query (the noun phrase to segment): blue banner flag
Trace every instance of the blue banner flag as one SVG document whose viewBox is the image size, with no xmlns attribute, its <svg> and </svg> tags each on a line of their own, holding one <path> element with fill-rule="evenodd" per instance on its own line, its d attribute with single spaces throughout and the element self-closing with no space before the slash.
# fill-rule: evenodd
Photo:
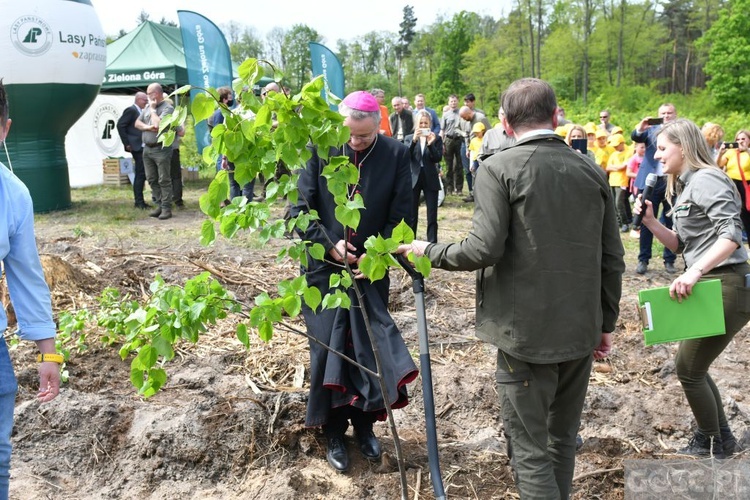
<svg viewBox="0 0 750 500">
<path fill-rule="evenodd" d="M 205 17 L 192 11 L 177 10 L 185 56 L 188 78 L 188 82 L 191 86 L 206 88 L 211 87 L 215 89 L 222 86 L 227 86 L 231 87 L 233 74 L 229 47 L 221 30 L 212 22 Z M 196 125 L 195 130 L 198 152 L 202 153 L 204 147 L 208 145 L 211 140 L 206 121 L 202 121 Z M 197 94 L 204 90 L 193 89 L 190 93 L 191 102 Z"/>
<path fill-rule="evenodd" d="M 323 96 L 328 103 L 327 94 L 329 92 L 342 99 L 344 98 L 344 73 L 341 63 L 333 52 L 322 44 L 311 42 L 309 44 L 311 54 L 312 68 L 313 76 L 323 75 L 325 83 Z M 331 109 L 336 109 L 336 105 L 331 105 Z"/>
</svg>

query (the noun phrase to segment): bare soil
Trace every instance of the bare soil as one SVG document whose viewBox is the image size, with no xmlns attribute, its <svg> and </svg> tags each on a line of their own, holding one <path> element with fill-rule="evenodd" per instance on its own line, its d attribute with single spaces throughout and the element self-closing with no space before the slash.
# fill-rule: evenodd
<svg viewBox="0 0 750 500">
<path fill-rule="evenodd" d="M 202 337 L 198 345 L 181 344 L 176 359 L 168 364 L 169 384 L 151 400 L 138 397 L 129 380 L 129 360 L 121 361 L 116 349 L 98 346 L 96 331 L 89 332 L 89 350 L 73 355 L 67 366 L 70 377 L 57 400 L 42 406 L 33 399 L 37 388 L 33 346 L 23 342 L 12 352 L 20 385 L 16 411 L 11 498 L 246 499 L 400 498 L 392 440 L 386 424 L 375 426 L 385 451 L 382 463 L 370 463 L 361 458 L 352 437 L 349 443 L 353 466 L 347 474 L 335 474 L 326 463 L 322 435 L 303 426 L 308 384 L 306 339 L 281 331 L 268 345 L 256 338 L 248 351 L 233 336 L 234 318 L 228 318 Z M 607 362 L 594 365 L 580 433 L 585 442 L 578 455 L 574 499 L 623 499 L 623 460 L 635 458 L 667 459 L 685 444 L 691 430 L 691 414 L 674 373 L 674 344 L 644 348 L 635 310 L 637 290 L 670 283 L 656 259 L 646 277 L 636 275 L 630 249 L 614 353 Z M 427 283 L 426 302 L 429 323 L 441 466 L 449 498 L 518 499 L 505 450 L 494 378 L 495 350 L 474 338 L 474 275 L 435 270 Z M 280 242 L 268 249 L 250 250 L 219 241 L 210 249 L 180 238 L 167 247 L 151 247 L 136 237 L 118 238 L 75 235 L 76 213 L 68 212 L 36 226 L 39 248 L 45 259 L 56 311 L 95 306 L 95 297 L 108 285 L 138 297 L 145 294 L 156 272 L 174 284 L 208 269 L 240 299 L 249 303 L 260 290 L 274 291 L 277 279 L 296 276 L 295 266 L 274 262 Z M 712 369 L 735 432 L 747 442 L 750 426 L 750 409 L 745 393 L 750 352 L 746 331 L 740 333 Z M 419 380 L 410 386 L 411 404 L 394 412 L 408 465 L 409 498 L 433 498 L 425 441 L 422 392 Z M 418 356 L 417 328 L 411 283 L 404 273 L 393 271 L 391 309 L 409 347 Z M 168 222 L 141 217 L 131 224 L 142 234 L 196 227 L 203 219 L 194 202 Z M 471 210 L 451 198 L 441 210 L 441 239 L 456 239 L 470 227 Z"/>
</svg>

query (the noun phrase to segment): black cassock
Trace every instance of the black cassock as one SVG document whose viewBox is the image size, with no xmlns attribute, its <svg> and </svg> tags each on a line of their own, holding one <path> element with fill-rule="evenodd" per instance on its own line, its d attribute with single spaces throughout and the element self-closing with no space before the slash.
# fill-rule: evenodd
<svg viewBox="0 0 750 500">
<path fill-rule="evenodd" d="M 359 182 L 354 191 L 362 196 L 366 208 L 360 211 L 361 219 L 356 232 L 347 231 L 346 238 L 343 226 L 335 218 L 333 197 L 327 188 L 327 180 L 320 175 L 326 163 L 314 151 L 299 179 L 299 202 L 292 210 L 292 215 L 307 211 L 307 205 L 318 212 L 320 220 L 311 224 L 303 236 L 305 240 L 324 245 L 327 254 L 339 240 L 346 239 L 356 247 L 357 257 L 365 252 L 364 242 L 371 235 L 390 237 L 394 228 L 404 219 L 409 224 L 412 192 L 409 149 L 400 142 L 379 134 L 375 143 L 364 151 L 355 153 L 348 146 L 331 151 L 331 155 L 348 155 L 352 163 L 359 167 Z M 306 426 L 320 426 L 326 424 L 331 409 L 351 405 L 367 412 L 374 412 L 379 420 L 385 419 L 385 405 L 377 379 L 311 341 L 310 346 L 310 372 L 311 386 L 307 409 Z M 399 331 L 388 312 L 389 282 L 388 276 L 374 283 L 366 279 L 357 281 L 363 293 L 368 315 L 382 359 L 389 404 L 394 408 L 401 408 L 409 402 L 405 385 L 416 378 L 418 371 Z M 305 307 L 303 313 L 309 334 L 334 349 L 345 354 L 371 370 L 378 372 L 360 306 L 352 287 L 348 292 L 353 306 L 349 309 L 319 309 L 315 312 Z M 323 295 L 328 293 L 330 275 L 341 272 L 342 266 L 309 259 L 309 267 L 302 270 L 309 285 L 318 287 Z"/>
</svg>

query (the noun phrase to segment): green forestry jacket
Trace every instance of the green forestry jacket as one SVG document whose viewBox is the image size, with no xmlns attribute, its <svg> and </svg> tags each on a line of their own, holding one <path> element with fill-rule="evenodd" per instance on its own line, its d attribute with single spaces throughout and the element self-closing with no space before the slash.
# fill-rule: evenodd
<svg viewBox="0 0 750 500">
<path fill-rule="evenodd" d="M 475 210 L 472 229 L 466 239 L 458 243 L 429 245 L 425 251 L 434 266 L 450 270 L 477 270 L 476 313 L 477 336 L 517 358 L 530 363 L 557 363 L 581 358 L 589 354 L 600 341 L 602 332 L 613 332 L 618 317 L 622 275 L 625 267 L 613 200 L 605 173 L 593 161 L 571 149 L 554 133 L 523 138 L 514 145 L 488 158 L 478 172 L 475 184 Z"/>
</svg>

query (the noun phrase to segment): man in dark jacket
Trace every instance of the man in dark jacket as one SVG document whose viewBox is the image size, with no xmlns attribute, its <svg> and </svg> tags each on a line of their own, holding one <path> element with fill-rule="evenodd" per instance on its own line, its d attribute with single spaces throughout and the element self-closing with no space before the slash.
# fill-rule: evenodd
<svg viewBox="0 0 750 500">
<path fill-rule="evenodd" d="M 389 116 L 391 130 L 393 138 L 403 142 L 406 136 L 413 133 L 414 127 L 414 120 L 412 112 L 406 109 L 403 104 L 402 98 L 397 96 L 392 99 L 392 105 L 394 112 Z"/>
<path fill-rule="evenodd" d="M 450 270 L 477 270 L 476 327 L 480 338 L 498 347 L 496 375 L 506 435 L 510 436 L 509 456 L 517 474 L 517 485 L 522 498 L 568 499 L 574 470 L 576 439 L 593 358 L 607 357 L 611 348 L 611 336 L 619 311 L 621 277 L 625 267 L 613 201 L 605 173 L 586 157 L 575 152 L 553 133 L 557 121 L 555 93 L 546 82 L 534 78 L 515 81 L 502 96 L 505 129 L 519 141 L 487 159 L 478 171 L 472 232 L 462 242 L 451 244 L 429 244 L 418 241 L 402 246 L 398 251 L 427 255 L 434 266 Z"/>
<path fill-rule="evenodd" d="M 149 206 L 144 200 L 143 193 L 146 177 L 143 159 L 143 147 L 142 132 L 136 128 L 135 124 L 145 106 L 148 102 L 147 94 L 141 92 L 137 92 L 134 99 L 134 104 L 124 110 L 117 124 L 117 129 L 125 150 L 132 155 L 134 163 L 134 179 L 133 183 L 134 203 L 135 207 L 143 209 L 149 208 Z"/>
</svg>

